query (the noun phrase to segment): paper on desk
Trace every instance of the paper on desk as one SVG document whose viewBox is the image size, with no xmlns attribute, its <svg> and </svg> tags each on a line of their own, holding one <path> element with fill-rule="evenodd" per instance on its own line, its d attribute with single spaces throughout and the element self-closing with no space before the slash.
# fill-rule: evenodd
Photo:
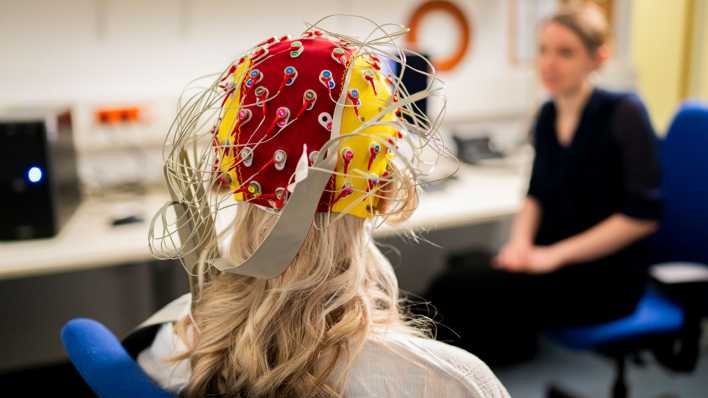
<svg viewBox="0 0 708 398">
<path fill-rule="evenodd" d="M 653 265 L 650 269 L 650 273 L 654 278 L 663 283 L 669 284 L 693 282 L 708 282 L 708 265 L 698 263 L 680 262 L 671 262 Z"/>
</svg>

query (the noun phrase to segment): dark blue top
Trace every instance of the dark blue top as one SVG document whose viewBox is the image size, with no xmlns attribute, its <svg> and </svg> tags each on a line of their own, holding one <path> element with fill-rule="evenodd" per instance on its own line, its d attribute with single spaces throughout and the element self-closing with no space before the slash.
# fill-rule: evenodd
<svg viewBox="0 0 708 398">
<path fill-rule="evenodd" d="M 545 103 L 540 110 L 533 131 L 536 152 L 528 194 L 539 201 L 542 211 L 540 226 L 535 240 L 537 244 L 550 244 L 587 230 L 617 212 L 637 219 L 658 220 L 661 214 L 660 180 L 656 136 L 645 108 L 639 97 L 633 94 L 612 92 L 595 88 L 584 106 L 572 140 L 566 147 L 559 142 L 556 133 L 556 107 L 552 101 Z"/>
</svg>

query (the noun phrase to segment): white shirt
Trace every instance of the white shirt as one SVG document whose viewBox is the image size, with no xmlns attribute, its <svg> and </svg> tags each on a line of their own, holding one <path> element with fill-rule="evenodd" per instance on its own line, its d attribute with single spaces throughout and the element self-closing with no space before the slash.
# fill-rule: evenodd
<svg viewBox="0 0 708 398">
<path fill-rule="evenodd" d="M 412 336 L 398 332 L 386 331 L 371 332 L 362 350 L 355 358 L 345 383 L 344 398 L 401 398 L 405 397 L 434 398 L 444 397 L 453 398 L 469 397 L 480 398 L 509 397 L 508 393 L 489 368 L 475 356 L 459 348 L 434 340 Z M 148 375 L 164 388 L 173 392 L 179 392 L 188 382 L 191 372 L 188 359 L 175 364 L 162 362 L 163 358 L 185 351 L 186 347 L 180 338 L 175 334 L 172 323 L 165 323 L 160 328 L 151 346 L 142 351 L 138 357 L 138 362 Z"/>
</svg>

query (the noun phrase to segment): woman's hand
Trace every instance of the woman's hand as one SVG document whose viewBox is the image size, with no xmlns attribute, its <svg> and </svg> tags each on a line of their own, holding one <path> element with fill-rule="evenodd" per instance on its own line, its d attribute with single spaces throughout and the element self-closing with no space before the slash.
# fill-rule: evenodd
<svg viewBox="0 0 708 398">
<path fill-rule="evenodd" d="M 540 274 L 554 271 L 565 265 L 567 261 L 559 245 L 543 246 L 534 246 L 529 243 L 517 242 L 512 242 L 506 244 L 500 251 L 493 261 L 493 266 L 510 272 L 522 272 Z"/>
<path fill-rule="evenodd" d="M 522 267 L 521 271 L 529 273 L 536 273 L 536 274 L 552 272 L 557 270 L 568 263 L 563 253 L 558 245 L 552 245 L 550 246 L 535 246 L 529 251 L 525 267 Z"/>
<path fill-rule="evenodd" d="M 503 269 L 509 271 L 520 271 L 528 262 L 528 255 L 532 247 L 530 242 L 519 240 L 511 240 L 504 245 L 492 262 L 492 265 L 496 268 Z"/>
<path fill-rule="evenodd" d="M 535 236 L 541 214 L 540 206 L 536 199 L 528 195 L 523 202 L 521 209 L 514 219 L 512 226 L 511 236 L 509 240 L 502 248 L 497 255 L 492 261 L 492 265 L 496 268 L 511 271 L 521 271 L 528 263 L 528 256 L 530 251 L 533 246 L 533 237 Z"/>
</svg>

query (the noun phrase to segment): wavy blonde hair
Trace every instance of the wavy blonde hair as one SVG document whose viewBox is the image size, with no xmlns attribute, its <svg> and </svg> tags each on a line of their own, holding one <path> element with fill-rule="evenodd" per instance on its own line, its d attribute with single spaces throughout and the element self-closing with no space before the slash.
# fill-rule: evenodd
<svg viewBox="0 0 708 398">
<path fill-rule="evenodd" d="M 431 325 L 426 318 L 409 316 L 401 302 L 396 276 L 390 264 L 372 241 L 370 224 L 365 220 L 347 215 L 330 223 L 330 214 L 318 213 L 303 245 L 285 272 L 274 279 L 265 280 L 229 273 L 217 273 L 211 268 L 203 275 L 199 298 L 193 304 L 192 319 L 186 318 L 176 325 L 177 333 L 186 339 L 189 329 L 196 331 L 186 351 L 173 360 L 190 359 L 192 375 L 182 395 L 189 397 L 201 397 L 211 394 L 232 397 L 340 397 L 350 368 L 357 352 L 361 349 L 372 329 L 382 327 L 420 336 L 430 335 Z M 255 206 L 244 205 L 237 212 L 230 256 L 240 260 L 250 256 L 269 232 L 278 217 Z M 411 178 L 402 174 L 391 164 L 393 189 L 384 191 L 395 193 L 379 202 L 379 213 L 394 213 L 399 216 L 392 222 L 400 222 L 408 218 L 417 205 L 417 193 Z"/>
</svg>

